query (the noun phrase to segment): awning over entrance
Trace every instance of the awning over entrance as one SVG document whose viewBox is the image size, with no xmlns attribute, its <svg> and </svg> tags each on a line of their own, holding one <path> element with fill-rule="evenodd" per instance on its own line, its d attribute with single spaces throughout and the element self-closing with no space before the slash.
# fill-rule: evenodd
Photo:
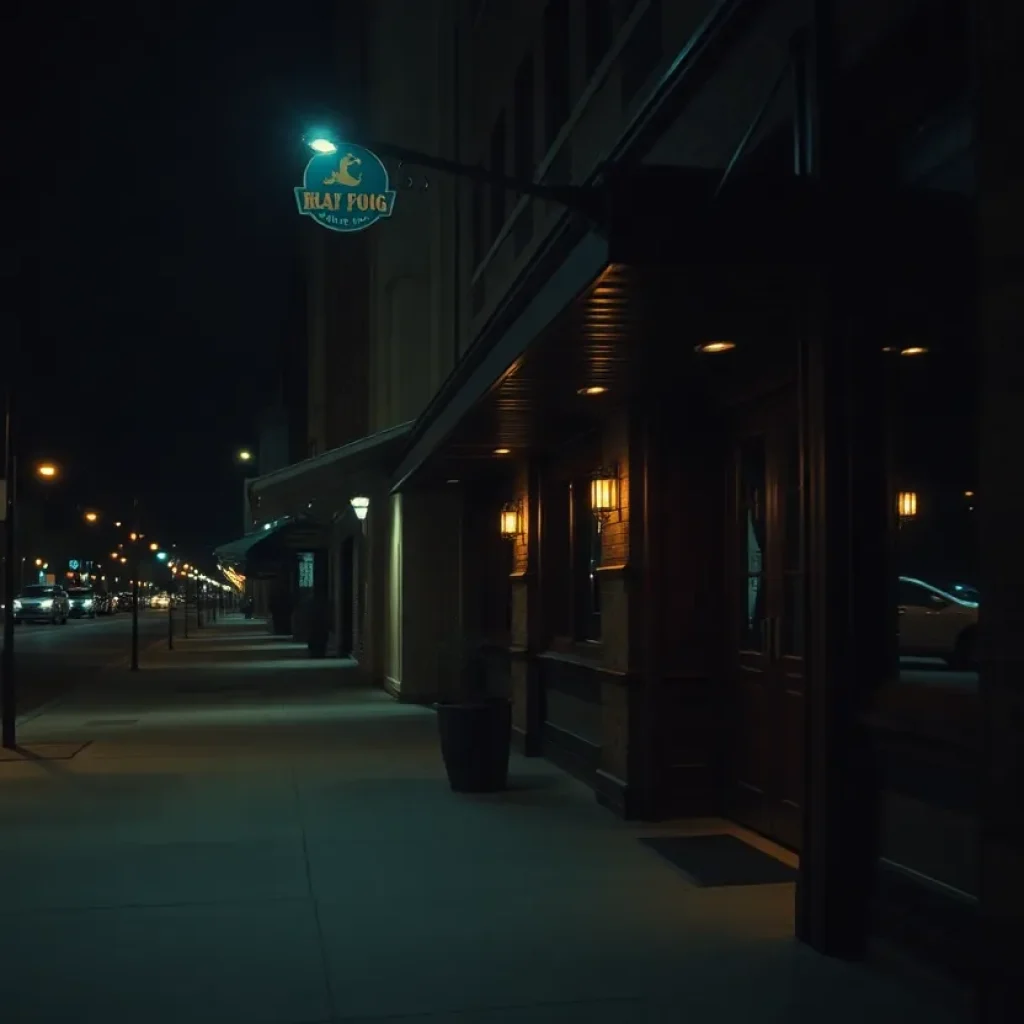
<svg viewBox="0 0 1024 1024">
<path fill-rule="evenodd" d="M 413 423 L 407 422 L 358 439 L 350 443 L 259 477 L 250 483 L 250 500 L 255 521 L 261 525 L 281 517 L 300 516 L 325 522 L 348 510 L 351 497 L 373 489 L 374 481 L 387 480 L 407 442 Z"/>
<path fill-rule="evenodd" d="M 296 551 L 314 550 L 327 545 L 327 538 L 323 527 L 306 519 L 286 517 L 276 521 L 266 523 L 263 527 L 215 549 L 214 553 L 220 563 L 235 569 L 247 575 L 256 574 L 280 561 Z"/>
<path fill-rule="evenodd" d="M 727 339 L 743 349 L 750 368 L 777 363 L 779 347 L 791 346 L 800 325 L 793 312 L 815 287 L 822 259 L 846 260 L 864 298 L 887 309 L 889 322 L 913 332 L 944 329 L 912 298 L 940 276 L 955 290 L 971 253 L 966 205 L 959 199 L 894 188 L 825 198 L 810 182 L 792 177 L 734 182 L 716 196 L 721 174 L 688 168 L 645 167 L 617 174 L 608 189 L 608 238 L 570 228 L 550 246 L 562 261 L 526 275 L 414 427 L 411 442 L 392 482 L 396 491 L 416 478 L 451 477 L 495 463 L 494 451 L 536 452 L 594 426 L 611 403 L 618 406 L 658 393 L 682 401 L 703 372 L 694 356 L 699 344 Z M 877 329 L 869 340 L 884 345 Z"/>
</svg>

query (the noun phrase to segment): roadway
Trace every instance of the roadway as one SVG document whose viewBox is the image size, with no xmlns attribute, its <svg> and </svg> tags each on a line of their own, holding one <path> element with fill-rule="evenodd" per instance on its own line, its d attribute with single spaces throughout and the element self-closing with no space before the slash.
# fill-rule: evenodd
<svg viewBox="0 0 1024 1024">
<path fill-rule="evenodd" d="M 131 651 L 131 614 L 121 613 L 92 619 L 73 619 L 63 626 L 23 623 L 15 627 L 15 658 L 19 716 L 31 713 L 69 688 L 105 670 L 129 665 Z M 140 608 L 139 621 L 140 661 L 144 664 L 146 649 L 167 636 L 167 612 Z M 175 610 L 175 633 L 181 630 L 181 610 Z"/>
</svg>

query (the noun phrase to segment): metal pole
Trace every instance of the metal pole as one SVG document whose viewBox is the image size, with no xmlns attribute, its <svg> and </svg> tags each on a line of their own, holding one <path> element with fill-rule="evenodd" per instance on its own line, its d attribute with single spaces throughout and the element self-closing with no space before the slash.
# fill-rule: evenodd
<svg viewBox="0 0 1024 1024">
<path fill-rule="evenodd" d="M 168 598 L 168 650 L 174 650 L 174 645 L 173 641 L 174 633 L 173 607 L 174 605 L 173 596 L 169 594 Z"/>
<path fill-rule="evenodd" d="M 217 595 L 213 594 L 210 601 L 211 622 L 215 623 L 217 619 Z"/>
<path fill-rule="evenodd" d="M 136 539 L 132 542 L 134 547 L 133 554 L 132 615 L 131 660 L 131 670 L 136 672 L 139 668 L 139 599 L 140 595 L 139 574 L 141 563 L 138 548 L 139 543 L 138 536 L 139 525 L 138 518 L 138 503 L 137 498 L 134 503 L 135 513 L 135 520 L 134 531 Z"/>
<path fill-rule="evenodd" d="M 15 546 L 16 479 L 17 466 L 13 442 L 13 387 L 8 383 L 5 422 L 5 468 L 4 475 L 6 483 L 4 532 L 6 561 L 3 588 L 4 603 L 3 644 L 0 684 L 0 698 L 2 722 L 2 745 L 6 748 L 16 748 L 16 689 L 14 647 L 14 572 Z"/>
<path fill-rule="evenodd" d="M 202 586 L 201 581 L 196 580 L 196 622 L 197 628 L 203 628 L 202 605 Z"/>
<path fill-rule="evenodd" d="M 131 648 L 131 670 L 136 672 L 139 668 L 139 581 L 138 577 L 139 567 L 139 561 L 136 557 L 134 564 L 134 576 L 132 588 L 132 625 Z"/>
<path fill-rule="evenodd" d="M 183 580 L 183 637 L 187 639 L 189 635 L 188 630 L 188 601 L 189 593 L 187 576 Z"/>
</svg>

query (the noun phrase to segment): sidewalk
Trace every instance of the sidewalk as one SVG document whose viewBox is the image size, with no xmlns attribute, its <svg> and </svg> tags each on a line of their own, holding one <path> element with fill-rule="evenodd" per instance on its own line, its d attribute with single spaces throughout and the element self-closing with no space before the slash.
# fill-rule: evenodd
<svg viewBox="0 0 1024 1024">
<path fill-rule="evenodd" d="M 309 660 L 303 648 L 266 636 L 262 625 L 233 617 L 177 643 L 175 652 L 148 650 L 140 673 L 113 672 L 23 726 L 24 756 L 0 764 L 0 1014 L 12 1024 L 319 1024 L 387 1020 L 395 1024 L 662 1024 L 745 1021 L 845 1024 L 963 1021 L 938 993 L 929 1002 L 880 972 L 819 957 L 792 941 L 792 885 L 700 889 L 636 840 L 665 830 L 624 824 L 596 805 L 590 792 L 542 760 L 514 759 L 510 792 L 477 798 L 450 793 L 439 758 L 433 713 L 359 688 L 347 662 Z"/>
</svg>

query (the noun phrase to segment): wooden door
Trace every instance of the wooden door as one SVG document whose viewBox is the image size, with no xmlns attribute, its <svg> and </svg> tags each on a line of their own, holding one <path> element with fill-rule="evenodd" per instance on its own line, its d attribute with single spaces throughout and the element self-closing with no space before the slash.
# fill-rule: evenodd
<svg viewBox="0 0 1024 1024">
<path fill-rule="evenodd" d="M 760 407 L 741 418 L 734 441 L 732 538 L 733 682 L 730 706 L 728 783 L 730 812 L 736 820 L 784 845 L 798 850 L 801 839 L 801 810 L 804 776 L 804 630 L 800 448 L 795 403 L 786 397 Z"/>
</svg>

